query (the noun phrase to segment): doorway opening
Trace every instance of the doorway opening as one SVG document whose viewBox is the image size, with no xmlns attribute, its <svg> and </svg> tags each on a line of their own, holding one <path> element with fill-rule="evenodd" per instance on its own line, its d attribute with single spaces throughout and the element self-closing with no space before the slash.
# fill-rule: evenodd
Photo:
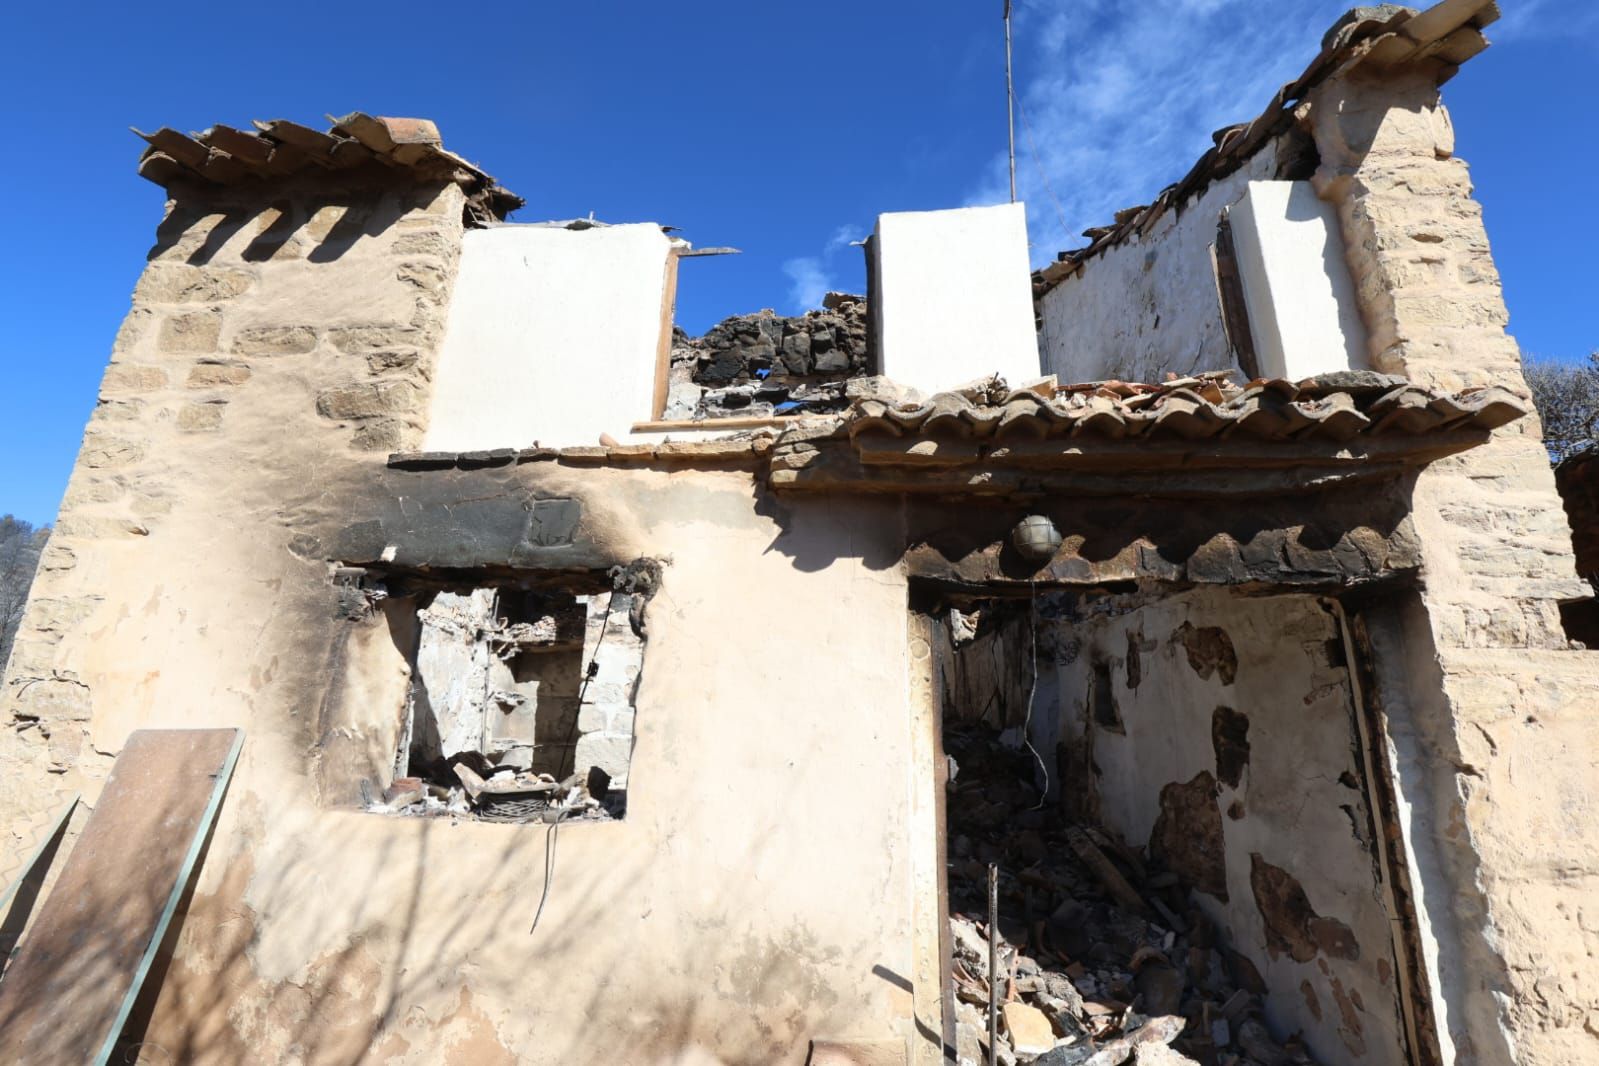
<svg viewBox="0 0 1599 1066">
<path fill-rule="evenodd" d="M 932 681 L 948 778 L 944 799 L 949 1001 L 958 1059 L 986 1062 L 990 993 L 997 1006 L 999 1061 L 1076 1063 L 1102 1051 L 1136 1062 L 1139 1046 L 1158 1044 L 1201 1064 L 1411 1063 L 1411 992 L 1399 961 L 1364 753 L 1357 683 L 1337 606 L 1310 594 L 1244 595 L 1222 588 L 1151 589 L 919 591 L 916 603 L 933 638 Z M 997 924 L 989 928 L 989 867 L 996 870 Z M 990 985 L 990 940 L 997 970 Z"/>
</svg>

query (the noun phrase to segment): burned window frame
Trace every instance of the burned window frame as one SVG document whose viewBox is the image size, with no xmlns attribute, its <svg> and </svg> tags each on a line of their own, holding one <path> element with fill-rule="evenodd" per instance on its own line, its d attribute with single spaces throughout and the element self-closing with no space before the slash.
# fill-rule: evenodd
<svg viewBox="0 0 1599 1066">
<path fill-rule="evenodd" d="M 362 805 L 371 813 L 413 816 L 444 816 L 502 822 L 620 819 L 625 815 L 638 695 L 646 653 L 644 610 L 660 583 L 661 565 L 650 558 L 604 570 L 559 571 L 486 568 L 448 571 L 342 566 L 334 571 L 347 615 L 352 619 L 381 605 L 394 647 L 407 675 L 398 735 L 381 791 L 362 782 Z M 425 648 L 431 612 L 443 628 L 462 627 L 456 663 L 468 695 L 455 694 L 467 717 L 446 746 L 436 718 L 435 696 L 427 691 Z M 542 706 L 537 698 L 546 682 L 556 684 L 556 701 Z M 539 728 L 541 706 L 558 708 L 550 728 Z M 437 611 L 442 594 L 453 597 L 449 618 Z M 461 616 L 460 605 L 475 599 L 477 615 Z M 481 694 L 470 695 L 475 671 L 481 671 Z M 516 662 L 533 656 L 520 673 Z M 450 668 L 448 655 L 434 666 Z M 480 716 L 475 734 L 469 717 Z"/>
</svg>

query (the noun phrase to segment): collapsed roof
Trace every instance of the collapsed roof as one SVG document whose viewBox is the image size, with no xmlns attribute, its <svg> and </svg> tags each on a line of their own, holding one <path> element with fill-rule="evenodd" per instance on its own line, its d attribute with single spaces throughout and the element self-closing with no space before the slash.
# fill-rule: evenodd
<svg viewBox="0 0 1599 1066">
<path fill-rule="evenodd" d="M 1293 126 L 1296 106 L 1317 86 L 1335 74 L 1366 62 L 1394 68 L 1426 59 L 1443 65 L 1445 79 L 1458 66 L 1486 49 L 1488 43 L 1480 31 L 1500 16 L 1497 0 L 1446 0 L 1422 12 L 1392 4 L 1352 8 L 1325 34 L 1321 51 L 1298 78 L 1281 87 L 1261 114 L 1251 121 L 1223 127 L 1212 135 L 1214 143 L 1181 180 L 1164 188 L 1151 203 L 1118 211 L 1112 224 L 1083 231 L 1091 242 L 1085 247 L 1059 252 L 1056 262 L 1033 273 L 1034 297 L 1041 297 L 1100 253 L 1138 234 L 1146 236 L 1168 211 L 1178 210 L 1213 183 L 1236 171 L 1272 139 Z"/>
</svg>

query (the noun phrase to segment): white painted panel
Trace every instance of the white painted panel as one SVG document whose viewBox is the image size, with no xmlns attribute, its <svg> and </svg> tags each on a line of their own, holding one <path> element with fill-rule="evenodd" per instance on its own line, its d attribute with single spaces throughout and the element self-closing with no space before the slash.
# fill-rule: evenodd
<svg viewBox="0 0 1599 1066">
<path fill-rule="evenodd" d="M 1273 145 L 1256 153 L 1241 169 L 1217 181 L 1173 211 L 1168 209 L 1146 232 L 1135 231 L 1118 244 L 1103 249 L 1043 296 L 1041 342 L 1045 372 L 1056 374 L 1061 384 L 1115 379 L 1159 383 L 1169 374 L 1184 376 L 1238 366 L 1223 322 L 1212 253 L 1223 211 L 1241 198 L 1249 181 L 1272 176 L 1280 152 Z"/>
<path fill-rule="evenodd" d="M 1262 375 L 1297 380 L 1330 371 L 1366 368 L 1365 340 L 1336 214 L 1331 204 L 1319 199 L 1309 181 L 1252 181 L 1229 213 L 1253 339 Z"/>
<path fill-rule="evenodd" d="M 1024 204 L 925 212 L 890 213 L 879 216 L 872 249 L 876 258 L 878 307 L 874 310 L 882 372 L 895 381 L 928 392 L 949 388 L 996 372 L 1015 384 L 1041 375 L 1031 293 Z"/>
<path fill-rule="evenodd" d="M 650 419 L 669 240 L 656 224 L 636 224 L 575 231 L 549 227 L 509 226 L 467 231 L 439 363 L 424 446 L 430 450 L 456 451 L 510 447 L 590 445 L 604 432 L 623 440 L 634 422 Z"/>
</svg>

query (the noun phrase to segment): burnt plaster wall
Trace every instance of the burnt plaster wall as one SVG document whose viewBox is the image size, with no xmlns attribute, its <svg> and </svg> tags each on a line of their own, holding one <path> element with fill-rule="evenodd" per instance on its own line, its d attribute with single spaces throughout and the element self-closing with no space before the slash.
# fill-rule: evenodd
<svg viewBox="0 0 1599 1066">
<path fill-rule="evenodd" d="M 88 620 L 99 652 L 120 671 L 84 670 L 80 676 L 96 697 L 92 746 L 114 753 L 123 724 L 241 723 L 250 737 L 145 1038 L 192 1062 L 282 1061 L 426 1063 L 465 1045 L 491 1063 L 637 1062 L 642 1044 L 663 1059 L 801 1063 L 809 1038 L 828 1034 L 904 1040 L 910 1033 L 914 894 L 908 866 L 907 794 L 913 777 L 905 689 L 905 588 L 891 546 L 902 534 L 892 505 L 863 504 L 764 516 L 748 475 L 576 470 L 536 463 L 473 475 L 394 474 L 366 464 L 337 482 L 306 486 L 293 523 L 274 527 L 270 503 L 259 511 L 206 499 L 140 561 L 138 590 L 121 588 L 110 617 Z M 545 828 L 393 819 L 356 812 L 321 785 L 345 771 L 325 764 L 355 748 L 386 751 L 382 730 L 404 687 L 394 661 L 382 619 L 348 619 L 349 594 L 335 585 L 313 543 L 358 560 L 389 554 L 395 566 L 590 568 L 651 552 L 670 559 L 662 589 L 648 607 L 649 652 L 639 692 L 626 821 L 561 828 L 552 891 L 535 935 L 528 935 L 545 874 Z M 545 543 L 525 546 L 544 499 L 581 518 Z M 15 787 L 97 786 L 88 766 L 54 778 L 33 766 Z M 371 716 L 356 716 L 350 686 L 366 686 Z M 199 540 L 214 545 L 202 572 L 189 565 Z M 850 908 L 837 905 L 841 885 L 860 890 Z M 829 807 L 816 799 L 846 791 L 855 801 Z M 264 538 L 223 533 L 264 524 Z"/>
<path fill-rule="evenodd" d="M 1091 258 L 1042 297 L 1039 341 L 1043 369 L 1067 383 L 1115 378 L 1130 381 L 1161 381 L 1170 373 L 1181 375 L 1240 367 L 1223 319 L 1214 256 L 1219 223 L 1226 208 L 1242 199 L 1249 181 L 1303 178 L 1305 136 L 1292 131 L 1269 142 L 1236 172 L 1217 181 L 1179 209 L 1165 212 L 1148 233 L 1140 232 Z"/>
<path fill-rule="evenodd" d="M 1036 748 L 1064 775 L 1052 787 L 1183 879 L 1200 907 L 1264 978 L 1268 1024 L 1281 1038 L 1298 1030 L 1321 1062 L 1406 1064 L 1395 953 L 1378 872 L 1348 671 L 1337 619 L 1313 596 L 1242 597 L 1207 588 L 1155 600 L 1143 595 L 1094 599 L 1062 612 L 1044 609 L 1039 641 L 1044 663 L 1031 734 Z"/>
<path fill-rule="evenodd" d="M 1589 720 L 1569 703 L 1570 684 L 1599 679 L 1599 655 L 1569 647 L 1560 620 L 1559 603 L 1589 594 L 1574 570 L 1571 537 L 1534 417 L 1498 429 L 1486 445 L 1432 464 L 1418 477 L 1414 495 L 1415 526 L 1422 560 L 1420 623 L 1398 629 L 1396 661 L 1409 663 L 1407 705 L 1423 709 L 1431 757 L 1445 760 L 1429 771 L 1397 777 L 1406 841 L 1423 876 L 1468 868 L 1474 875 L 1424 890 L 1432 929 L 1456 929 L 1458 941 L 1480 949 L 1470 966 L 1442 966 L 1448 944 L 1432 944 L 1429 959 L 1445 1060 L 1487 1064 L 1599 1063 L 1599 1046 L 1588 1020 L 1599 1001 L 1599 968 L 1592 945 L 1593 900 L 1599 897 L 1599 832 L 1590 801 L 1596 748 Z M 1317 87 L 1304 106 L 1319 152 L 1318 192 L 1337 207 L 1374 369 L 1445 389 L 1492 384 L 1528 395 L 1482 216 L 1436 86 L 1453 68 L 1423 63 L 1390 74 L 1358 67 Z M 1555 810 L 1537 811 L 1511 791 L 1489 783 L 1536 775 L 1536 794 Z"/>
<path fill-rule="evenodd" d="M 942 711 L 946 717 L 978 721 L 997 731 L 1021 725 L 1026 717 L 1034 679 L 1034 663 L 1030 643 L 1030 616 L 1025 604 L 995 601 L 971 606 L 964 610 L 953 608 L 931 628 L 937 636 L 934 646 Z"/>
<path fill-rule="evenodd" d="M 1409 513 L 1410 478 L 1397 477 L 1300 493 L 1269 493 L 1257 498 L 1196 500 L 1179 498 L 1185 476 L 1175 472 L 1167 483 L 1175 498 L 1041 498 L 1028 505 L 968 502 L 959 507 L 917 499 L 908 505 L 909 548 L 906 563 L 914 575 L 955 585 L 1044 583 L 1089 586 L 1138 580 L 1238 586 L 1330 588 L 1391 579 L 1416 570 L 1420 555 Z M 1062 548 L 1045 564 L 1023 558 L 1009 541 L 1013 527 L 1030 512 L 1049 517 L 1063 536 Z"/>
<path fill-rule="evenodd" d="M 116 349 L 8 675 L 0 716 L 0 826 L 7 856 L 28 854 L 37 826 L 80 789 L 89 809 L 129 731 L 138 727 L 243 726 L 244 751 L 155 998 L 139 1008 L 137 1034 L 182 1063 L 610 1063 L 641 1060 L 800 1063 L 811 1037 L 910 1040 L 913 989 L 938 986 L 914 967 L 916 889 L 906 859 L 909 787 L 931 771 L 913 767 L 906 689 L 905 580 L 897 568 L 903 520 L 892 502 L 785 507 L 761 494 L 749 472 L 587 469 L 552 461 L 457 472 L 389 470 L 361 430 L 411 421 L 397 412 L 329 417 L 325 394 L 424 367 L 433 335 L 413 322 L 421 292 L 404 266 L 428 243 L 448 265 L 461 221 L 454 187 L 390 211 L 363 200 L 362 227 L 335 256 L 298 224 L 267 260 L 246 254 L 276 222 L 217 211 L 165 228 Z M 387 627 L 335 578 L 335 564 L 385 562 L 400 568 L 584 573 L 646 555 L 667 560 L 664 586 L 648 607 L 649 655 L 639 689 L 626 821 L 561 827 L 547 905 L 530 936 L 546 870 L 546 829 L 363 814 L 322 786 L 350 775 L 330 762 L 362 747 L 384 751 L 380 720 L 406 682 L 386 650 Z M 88 909 L 112 913 L 119 886 L 105 885 Z"/>
</svg>

